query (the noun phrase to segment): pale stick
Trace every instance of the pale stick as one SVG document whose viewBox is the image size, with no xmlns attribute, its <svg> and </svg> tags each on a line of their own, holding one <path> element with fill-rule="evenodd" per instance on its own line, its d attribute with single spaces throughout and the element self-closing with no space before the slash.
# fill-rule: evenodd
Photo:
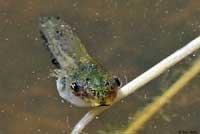
<svg viewBox="0 0 200 134">
<path fill-rule="evenodd" d="M 130 94 L 134 92 L 138 89 L 158 76 L 169 68 L 183 59 L 194 52 L 196 50 L 200 48 L 200 36 L 195 39 L 182 48 L 178 50 L 151 68 L 124 86 L 118 91 L 118 94 L 114 103 L 124 98 Z M 88 112 L 76 125 L 72 131 L 72 134 L 79 134 L 89 122 L 90 122 L 98 115 L 110 107 L 97 107 Z"/>
<path fill-rule="evenodd" d="M 171 86 L 163 93 L 163 95 L 157 98 L 150 104 L 145 107 L 144 110 L 140 111 L 134 115 L 134 120 L 129 126 L 123 133 L 124 134 L 135 134 L 143 127 L 145 123 L 151 119 L 158 111 L 168 103 L 169 103 L 172 98 L 179 92 L 184 89 L 183 87 L 189 83 L 200 71 L 200 58 L 198 57 L 192 67 L 186 72 Z"/>
</svg>

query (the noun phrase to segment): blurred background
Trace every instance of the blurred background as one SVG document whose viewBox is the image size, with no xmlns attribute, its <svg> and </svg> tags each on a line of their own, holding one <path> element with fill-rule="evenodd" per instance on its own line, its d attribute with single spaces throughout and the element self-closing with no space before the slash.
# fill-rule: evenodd
<svg viewBox="0 0 200 134">
<path fill-rule="evenodd" d="M 55 67 L 51 64 L 49 55 L 40 37 L 38 25 L 38 18 L 41 16 L 59 16 L 76 30 L 75 31 L 91 55 L 111 72 L 121 78 L 124 84 L 133 79 L 146 70 L 199 35 L 200 31 L 200 1 L 194 0 L 172 0 L 168 1 L 160 0 L 98 0 L 40 0 L 0 0 L 0 102 L 0 134 L 69 134 L 74 126 L 79 120 L 90 108 L 80 108 L 73 106 L 60 98 L 57 92 L 55 84 L 55 78 L 49 77 L 49 73 Z M 127 98 L 116 104 L 112 108 L 101 115 L 84 129 L 84 133 L 90 134 L 107 133 L 117 133 L 117 130 L 125 128 L 134 118 L 134 113 L 153 101 L 155 97 L 160 96 L 165 88 L 175 81 L 173 74 L 181 72 L 190 65 L 197 55 L 194 54 L 180 63 Z M 192 130 L 200 133 L 200 92 L 199 88 L 200 76 L 198 76 L 180 93 L 165 107 L 150 120 L 139 133 L 144 134 L 179 134 L 180 130 L 185 130 L 188 132 Z"/>
</svg>

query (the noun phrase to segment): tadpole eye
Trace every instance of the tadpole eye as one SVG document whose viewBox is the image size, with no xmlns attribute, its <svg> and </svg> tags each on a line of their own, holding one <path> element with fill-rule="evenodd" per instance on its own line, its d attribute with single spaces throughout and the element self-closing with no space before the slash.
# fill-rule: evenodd
<svg viewBox="0 0 200 134">
<path fill-rule="evenodd" d="M 73 89 L 76 93 L 78 91 L 79 87 L 77 83 L 75 82 L 74 81 L 71 85 L 71 89 Z"/>
<path fill-rule="evenodd" d="M 84 79 L 88 82 L 90 79 L 88 78 Z"/>
<path fill-rule="evenodd" d="M 116 86 L 121 86 L 121 80 L 120 82 L 119 78 L 115 77 L 114 79 L 116 84 L 118 85 Z"/>
<path fill-rule="evenodd" d="M 109 86 L 110 85 L 109 82 L 105 82 L 105 86 Z"/>
</svg>

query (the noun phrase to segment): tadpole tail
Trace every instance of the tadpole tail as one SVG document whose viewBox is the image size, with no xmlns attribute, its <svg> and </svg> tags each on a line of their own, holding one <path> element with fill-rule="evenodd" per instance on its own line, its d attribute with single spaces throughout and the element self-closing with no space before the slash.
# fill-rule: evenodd
<svg viewBox="0 0 200 134">
<path fill-rule="evenodd" d="M 84 60 L 91 60 L 89 55 L 87 53 L 85 48 L 81 43 L 81 42 L 78 37 L 74 34 L 70 26 L 68 25 L 58 17 L 40 17 L 39 22 L 39 24 L 41 36 L 44 41 L 45 46 L 47 47 L 52 56 L 51 55 L 52 63 L 55 65 L 59 68 L 61 68 L 65 69 L 70 66 L 74 66 L 78 65 L 75 63 L 79 62 L 79 60 L 84 58 Z"/>
<path fill-rule="evenodd" d="M 43 43 L 45 47 L 48 51 L 50 54 L 51 64 L 52 62 L 53 66 L 54 64 L 57 69 L 61 69 L 61 65 L 60 64 L 54 55 L 49 47 L 48 39 L 46 38 L 42 31 L 40 31 L 40 36 L 41 38 L 44 42 Z"/>
</svg>

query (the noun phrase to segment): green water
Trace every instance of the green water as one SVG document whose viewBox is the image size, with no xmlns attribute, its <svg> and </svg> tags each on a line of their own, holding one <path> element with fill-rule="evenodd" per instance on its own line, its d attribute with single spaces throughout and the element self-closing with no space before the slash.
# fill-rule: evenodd
<svg viewBox="0 0 200 134">
<path fill-rule="evenodd" d="M 158 62 L 199 35 L 200 31 L 200 1 L 176 0 L 171 1 L 153 0 L 149 1 L 143 0 L 85 0 L 45 0 L 41 1 L 37 0 L 28 1 L 24 0 L 0 0 L 0 105 L 0 134 L 68 134 L 76 123 L 88 110 L 88 108 L 79 108 L 72 106 L 68 103 L 61 100 L 55 88 L 55 79 L 49 77 L 49 73 L 54 67 L 51 65 L 48 53 L 42 44 L 39 33 L 38 26 L 38 16 L 59 16 L 73 27 L 81 40 L 91 55 L 110 71 L 121 78 L 126 84 L 124 76 L 130 81 L 131 80 Z M 194 130 L 200 133 L 200 106 L 199 75 L 185 89 L 185 90 L 177 95 L 170 104 L 163 108 L 162 111 L 149 121 L 140 132 L 142 134 L 179 134 L 180 130 L 184 130 L 188 132 Z M 114 106 L 89 125 L 84 131 L 89 134 L 96 134 L 98 130 L 108 130 L 124 128 L 131 120 L 132 115 L 138 110 L 151 102 L 153 98 L 161 94 L 160 85 L 160 79 L 156 79 L 126 99 Z"/>
</svg>

